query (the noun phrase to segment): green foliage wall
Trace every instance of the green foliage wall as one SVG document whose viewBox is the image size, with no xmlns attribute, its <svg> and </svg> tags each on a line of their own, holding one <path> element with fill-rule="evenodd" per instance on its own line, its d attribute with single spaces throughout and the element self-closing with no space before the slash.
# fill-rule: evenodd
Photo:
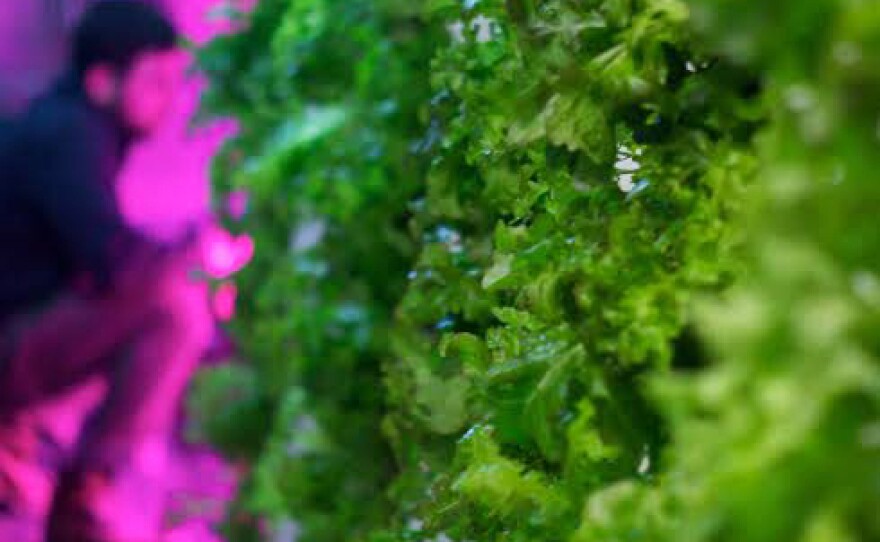
<svg viewBox="0 0 880 542">
<path fill-rule="evenodd" d="M 256 234 L 258 258 L 240 281 L 244 303 L 236 325 L 248 364 L 203 375 L 194 401 L 205 433 L 254 467 L 230 519 L 234 540 L 266 538 L 240 515 L 268 518 L 276 530 L 296 521 L 305 541 L 780 541 L 838 542 L 880 538 L 875 512 L 880 506 L 880 376 L 876 356 L 878 230 L 872 224 L 880 122 L 880 7 L 871 1 L 597 0 L 426 1 L 263 0 L 241 34 L 219 40 L 203 51 L 203 64 L 214 82 L 205 110 L 238 117 L 243 132 L 216 162 L 220 192 L 248 187 L 254 206 L 241 227 Z"/>
<path fill-rule="evenodd" d="M 407 204 L 422 183 L 423 160 L 411 153 L 423 132 L 421 111 L 429 99 L 428 72 L 432 34 L 407 2 L 292 1 L 264 0 L 246 22 L 247 30 L 214 42 L 201 52 L 202 65 L 214 83 L 203 104 L 207 112 L 235 117 L 241 130 L 216 161 L 215 172 L 220 196 L 245 187 L 250 193 L 250 210 L 244 221 L 229 224 L 255 236 L 256 258 L 241 277 L 239 312 L 235 326 L 246 365 L 234 365 L 202 376 L 194 407 L 205 433 L 233 455 L 255 466 L 229 519 L 234 539 L 266 540 L 265 527 L 250 520 L 256 516 L 267 519 L 268 528 L 285 528 L 285 521 L 294 516 L 312 540 L 354 539 L 385 520 L 391 503 L 381 494 L 396 469 L 380 428 L 385 403 L 380 365 L 390 355 L 386 338 L 393 309 L 404 286 L 416 245 L 406 232 Z"/>
<path fill-rule="evenodd" d="M 482 2 L 462 11 L 458 4 L 437 2 L 431 15 L 442 20 L 490 17 L 498 23 L 492 40 L 454 43 L 438 51 L 431 71 L 438 104 L 432 111 L 445 136 L 426 181 L 425 209 L 413 221 L 418 236 L 426 240 L 399 310 L 394 359 L 388 366 L 390 411 L 385 424 L 403 471 L 394 488 L 406 510 L 428 533 L 412 533 L 413 539 L 442 532 L 456 540 L 564 540 L 576 529 L 584 496 L 619 480 L 653 479 L 666 437 L 663 424 L 643 393 L 645 376 L 670 368 L 673 342 L 687 321 L 686 304 L 693 291 L 714 288 L 728 279 L 735 236 L 724 220 L 735 212 L 752 165 L 748 136 L 756 107 L 745 91 L 749 78 L 722 62 L 713 62 L 690 37 L 686 6 L 678 2 L 546 2 L 537 11 L 511 11 L 505 3 Z"/>
<path fill-rule="evenodd" d="M 877 181 L 880 140 L 880 6 L 874 1 L 763 2 L 715 0 L 695 4 L 693 20 L 701 36 L 717 51 L 764 74 L 767 108 L 772 118 L 756 145 L 760 163 L 743 228 L 748 233 L 747 274 L 719 299 L 705 299 L 695 312 L 714 364 L 695 375 L 657 377 L 654 384 L 672 428 L 672 444 L 662 483 L 634 498 L 644 506 L 661 499 L 671 511 L 648 538 L 666 540 L 779 541 L 837 542 L 880 539 L 876 510 L 880 509 L 880 446 L 877 438 L 880 418 L 880 368 L 877 344 L 878 231 L 868 210 L 880 202 Z M 595 530 L 585 526 L 581 540 L 594 540 L 633 529 L 638 523 L 614 520 Z M 616 504 L 630 509 L 634 500 Z"/>
</svg>

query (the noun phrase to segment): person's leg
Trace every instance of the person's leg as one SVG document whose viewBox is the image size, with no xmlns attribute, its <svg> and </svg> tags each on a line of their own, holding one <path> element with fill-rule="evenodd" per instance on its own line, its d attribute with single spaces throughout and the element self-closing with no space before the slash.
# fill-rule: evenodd
<svg viewBox="0 0 880 542">
<path fill-rule="evenodd" d="M 164 472 L 167 448 L 186 386 L 211 338 L 213 323 L 208 307 L 206 286 L 189 282 L 181 275 L 172 274 L 161 287 L 154 305 L 157 309 L 127 346 L 126 358 L 116 369 L 108 399 L 84 432 L 76 460 L 61 484 L 50 523 L 50 540 L 60 542 L 152 540 L 157 536 L 163 507 L 161 482 Z"/>
<path fill-rule="evenodd" d="M 4 351 L 0 353 L 0 539 L 27 542 L 41 542 L 59 470 L 70 455 L 72 438 L 76 436 L 83 420 L 94 407 L 94 402 L 66 403 L 77 408 L 71 419 L 77 427 L 67 427 L 67 435 L 57 433 L 59 428 L 47 422 L 44 410 L 46 405 L 60 400 L 93 377 L 101 379 L 101 373 L 109 371 L 112 352 L 125 342 L 142 318 L 140 313 L 143 307 L 131 307 L 126 314 L 113 308 L 110 300 L 88 301 L 69 296 L 31 315 L 21 315 L 2 329 Z"/>
<path fill-rule="evenodd" d="M 196 287 L 187 275 L 198 266 L 198 255 L 190 245 L 173 250 L 144 246 L 132 251 L 127 258 L 127 265 L 118 271 L 113 290 L 99 297 L 86 297 L 73 293 L 58 296 L 54 302 L 5 322 L 0 330 L 0 412 L 6 413 L 28 408 L 40 402 L 57 396 L 98 374 L 112 372 L 117 363 L 117 357 L 139 332 L 150 324 L 157 314 L 177 310 L 171 291 Z M 2 350 L 10 350 L 6 357 Z"/>
<path fill-rule="evenodd" d="M 0 489 L 0 494 L 5 493 L 6 498 L 0 498 L 0 540 L 14 540 L 18 542 L 43 542 L 45 525 L 56 484 L 56 474 L 67 459 L 71 457 L 83 422 L 106 395 L 106 378 L 96 377 L 64 395 L 45 403 L 37 405 L 18 416 L 0 421 L 0 477 L 5 478 L 6 492 Z"/>
<path fill-rule="evenodd" d="M 162 297 L 156 300 L 156 309 L 127 345 L 125 358 L 115 367 L 108 399 L 83 436 L 79 461 L 92 464 L 107 463 L 109 467 L 122 463 L 129 463 L 137 458 L 132 450 L 139 442 L 157 435 L 165 435 L 174 427 L 179 405 L 186 387 L 199 360 L 209 345 L 213 332 L 213 322 L 208 306 L 206 285 L 193 283 L 180 276 L 174 276 L 166 283 L 160 293 Z"/>
<path fill-rule="evenodd" d="M 113 463 L 118 466 L 134 460 L 152 438 L 162 448 L 164 444 L 162 435 L 170 425 L 184 387 L 212 325 L 205 298 L 205 288 L 185 279 L 185 258 L 163 263 L 163 268 L 145 267 L 129 281 L 134 286 L 110 298 L 93 300 L 70 297 L 52 305 L 35 317 L 20 320 L 14 331 L 14 354 L 0 361 L 0 418 L 15 421 L 13 425 L 22 435 L 38 433 L 39 425 L 32 420 L 34 411 L 41 402 L 56 397 L 96 374 L 113 378 L 111 394 L 81 446 L 76 461 L 78 472 L 101 470 L 94 465 Z M 3 473 L 33 471 L 40 466 L 34 451 L 12 454 L 13 461 L 4 461 L 4 442 L 0 442 L 0 500 L 27 507 L 29 503 L 15 502 L 16 493 L 4 481 Z M 44 469 L 44 485 L 54 483 L 52 470 Z M 45 512 L 31 503 L 31 513 L 39 516 Z"/>
</svg>

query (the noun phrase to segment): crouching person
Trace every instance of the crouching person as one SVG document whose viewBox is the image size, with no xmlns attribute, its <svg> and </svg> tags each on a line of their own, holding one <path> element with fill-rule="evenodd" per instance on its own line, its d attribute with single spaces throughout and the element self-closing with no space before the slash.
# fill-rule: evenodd
<svg viewBox="0 0 880 542">
<path fill-rule="evenodd" d="M 87 11 L 74 34 L 71 70 L 57 86 L 35 102 L 6 139 L 0 158 L 0 536 L 5 540 L 67 542 L 158 542 L 162 505 L 161 479 L 166 447 L 187 382 L 210 341 L 212 326 L 205 285 L 191 278 L 197 264 L 196 233 L 172 247 L 142 237 L 125 225 L 115 201 L 115 181 L 130 145 L 158 128 L 172 101 L 177 68 L 176 33 L 167 19 L 155 9 L 136 1 L 105 0 Z M 107 391 L 82 428 L 73 453 L 63 453 L 31 414 L 39 406 L 97 376 L 106 380 Z"/>
</svg>

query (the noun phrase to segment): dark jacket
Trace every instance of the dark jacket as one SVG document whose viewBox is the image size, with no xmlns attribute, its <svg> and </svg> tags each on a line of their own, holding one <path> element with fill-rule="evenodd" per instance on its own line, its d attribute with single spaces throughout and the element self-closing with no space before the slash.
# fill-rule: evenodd
<svg viewBox="0 0 880 542">
<path fill-rule="evenodd" d="M 80 86 L 72 79 L 67 79 L 34 103 L 26 114 L 4 130 L 0 143 L 0 319 L 48 301 L 60 292 L 76 287 L 95 293 L 112 288 L 117 271 L 123 267 L 132 247 L 151 243 L 125 225 L 116 202 L 115 183 L 130 141 L 110 116 L 92 107 L 85 99 Z"/>
</svg>

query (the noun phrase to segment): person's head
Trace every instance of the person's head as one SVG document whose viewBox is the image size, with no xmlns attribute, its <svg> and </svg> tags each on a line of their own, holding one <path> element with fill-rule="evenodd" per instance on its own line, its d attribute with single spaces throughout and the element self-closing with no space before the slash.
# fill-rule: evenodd
<svg viewBox="0 0 880 542">
<path fill-rule="evenodd" d="M 178 64 L 176 31 L 168 19 L 154 7 L 137 0 L 102 0 L 88 9 L 74 31 L 72 60 L 74 72 L 80 80 L 88 100 L 100 108 L 111 111 L 126 130 L 135 135 L 146 135 L 155 130 L 164 118 L 173 101 Z"/>
</svg>

